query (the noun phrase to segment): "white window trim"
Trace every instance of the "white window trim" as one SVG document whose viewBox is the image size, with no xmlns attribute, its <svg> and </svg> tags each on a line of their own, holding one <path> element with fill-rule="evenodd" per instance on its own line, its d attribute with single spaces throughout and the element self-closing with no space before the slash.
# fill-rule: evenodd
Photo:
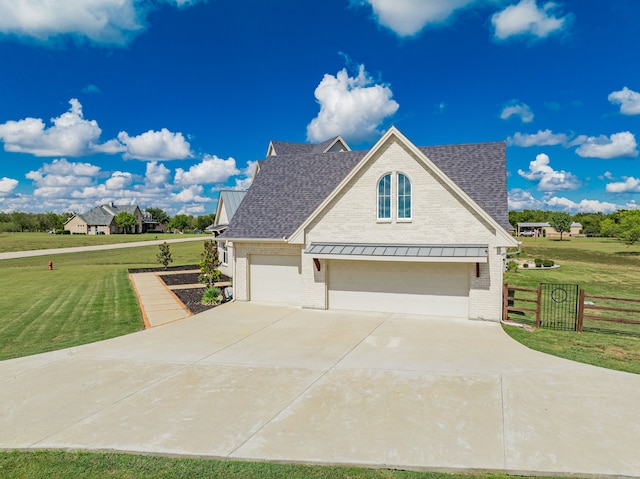
<svg viewBox="0 0 640 479">
<path fill-rule="evenodd" d="M 408 223 L 412 222 L 413 214 L 413 186 L 411 181 L 408 175 L 402 172 L 394 172 L 397 185 L 396 206 L 396 221 L 400 223 Z M 410 189 L 409 200 L 410 198 L 410 216 L 405 218 L 399 218 L 399 196 L 400 192 L 399 183 L 399 176 L 402 174 L 409 183 Z"/>
<path fill-rule="evenodd" d="M 228 249 L 225 243 L 220 246 L 220 249 L 222 253 L 221 264 L 225 266 L 228 266 Z"/>
</svg>

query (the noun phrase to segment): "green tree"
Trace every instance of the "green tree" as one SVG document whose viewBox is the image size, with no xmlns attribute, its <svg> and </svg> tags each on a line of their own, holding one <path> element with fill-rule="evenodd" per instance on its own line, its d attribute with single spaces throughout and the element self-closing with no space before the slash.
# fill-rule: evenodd
<svg viewBox="0 0 640 479">
<path fill-rule="evenodd" d="M 136 225 L 137 221 L 136 217 L 131 213 L 125 211 L 121 211 L 116 215 L 115 220 L 116 224 L 121 228 L 122 228 L 125 234 L 135 225 Z"/>
<path fill-rule="evenodd" d="M 554 212 L 550 217 L 548 221 L 551 227 L 553 227 L 556 231 L 560 233 L 560 241 L 563 237 L 563 233 L 570 232 L 572 221 L 572 216 L 565 212 Z"/>
<path fill-rule="evenodd" d="M 161 224 L 165 224 L 165 225 L 169 223 L 170 219 L 166 212 L 160 208 L 148 207 L 145 211 L 151 215 L 154 220 Z"/>
<path fill-rule="evenodd" d="M 617 236 L 619 240 L 628 245 L 632 245 L 640 241 L 640 210 L 633 210 L 631 211 L 623 211 L 620 215 L 620 219 L 619 228 Z"/>
<path fill-rule="evenodd" d="M 200 231 L 204 231 L 208 226 L 212 225 L 215 219 L 215 214 L 208 214 L 210 215 L 205 215 L 199 216 L 196 218 L 195 223 L 196 228 L 200 230 Z"/>
<path fill-rule="evenodd" d="M 599 236 L 601 231 L 601 224 L 605 217 L 602 212 L 596 213 L 579 213 L 574 215 L 573 220 L 582 224 L 582 233 L 587 236 Z"/>
<path fill-rule="evenodd" d="M 159 252 L 156 256 L 158 262 L 163 265 L 165 270 L 168 268 L 169 263 L 173 262 L 171 255 L 170 249 L 170 245 L 165 242 L 159 245 Z"/>
<path fill-rule="evenodd" d="M 604 237 L 618 237 L 618 225 L 613 218 L 606 218 L 601 222 L 600 227 L 600 235 Z"/>
<path fill-rule="evenodd" d="M 168 226 L 171 230 L 178 230 L 182 232 L 186 229 L 190 229 L 193 228 L 193 217 L 183 214 L 178 214 L 171 219 Z"/>
<path fill-rule="evenodd" d="M 208 285 L 208 288 L 212 288 L 214 284 L 220 277 L 221 273 L 218 269 L 219 265 L 217 244 L 214 240 L 204 241 L 204 250 L 201 255 L 201 259 L 199 263 L 200 271 L 198 281 Z"/>
<path fill-rule="evenodd" d="M 12 221 L 16 226 L 21 233 L 31 228 L 32 220 L 31 216 L 26 213 L 22 212 L 15 212 L 11 214 Z"/>
</svg>

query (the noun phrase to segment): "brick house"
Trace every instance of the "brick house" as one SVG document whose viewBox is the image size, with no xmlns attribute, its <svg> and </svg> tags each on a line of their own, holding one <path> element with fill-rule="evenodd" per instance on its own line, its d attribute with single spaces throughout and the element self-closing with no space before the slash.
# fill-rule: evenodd
<svg viewBox="0 0 640 479">
<path fill-rule="evenodd" d="M 253 182 L 225 232 L 219 237 L 233 253 L 234 292 L 236 300 L 281 303 L 309 308 L 391 312 L 482 319 L 499 321 L 501 313 L 502 277 L 506 248 L 518 245 L 509 232 L 506 185 L 506 147 L 504 142 L 426 147 L 417 147 L 393 126 L 368 151 L 351 151 L 346 143 L 333 141 L 329 150 L 312 150 L 318 145 L 307 145 L 299 151 L 280 153 L 277 147 L 261 162 Z"/>
</svg>

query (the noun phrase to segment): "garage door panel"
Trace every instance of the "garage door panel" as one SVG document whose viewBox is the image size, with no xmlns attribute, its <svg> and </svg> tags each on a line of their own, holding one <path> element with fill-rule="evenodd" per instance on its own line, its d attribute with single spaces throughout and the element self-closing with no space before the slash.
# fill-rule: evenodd
<svg viewBox="0 0 640 479">
<path fill-rule="evenodd" d="M 329 308 L 334 309 L 361 310 L 464 317 L 468 317 L 468 265 L 452 263 L 422 263 L 351 261 L 332 261 L 329 266 Z"/>
<path fill-rule="evenodd" d="M 255 301 L 300 305 L 302 301 L 301 264 L 301 256 L 285 255 L 250 255 L 250 300 Z"/>
</svg>

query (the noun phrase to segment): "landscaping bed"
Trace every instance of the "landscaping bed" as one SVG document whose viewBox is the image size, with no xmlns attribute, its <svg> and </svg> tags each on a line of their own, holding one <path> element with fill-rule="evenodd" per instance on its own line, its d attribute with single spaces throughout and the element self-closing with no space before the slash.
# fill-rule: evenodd
<svg viewBox="0 0 640 479">
<path fill-rule="evenodd" d="M 199 265 L 193 265 L 188 265 L 169 267 L 165 270 L 163 267 L 157 268 L 147 268 L 129 269 L 129 273 L 155 272 L 167 286 L 190 285 L 194 285 L 198 284 L 199 270 Z M 219 305 L 213 304 L 202 304 L 201 300 L 205 289 L 203 285 L 199 287 L 180 289 L 172 289 L 172 291 L 192 314 L 197 314 L 215 307 Z M 231 280 L 227 276 L 221 275 L 219 281 L 224 282 Z M 180 271 L 186 271 L 181 274 Z M 161 274 L 163 273 L 172 273 L 170 274 Z"/>
</svg>

